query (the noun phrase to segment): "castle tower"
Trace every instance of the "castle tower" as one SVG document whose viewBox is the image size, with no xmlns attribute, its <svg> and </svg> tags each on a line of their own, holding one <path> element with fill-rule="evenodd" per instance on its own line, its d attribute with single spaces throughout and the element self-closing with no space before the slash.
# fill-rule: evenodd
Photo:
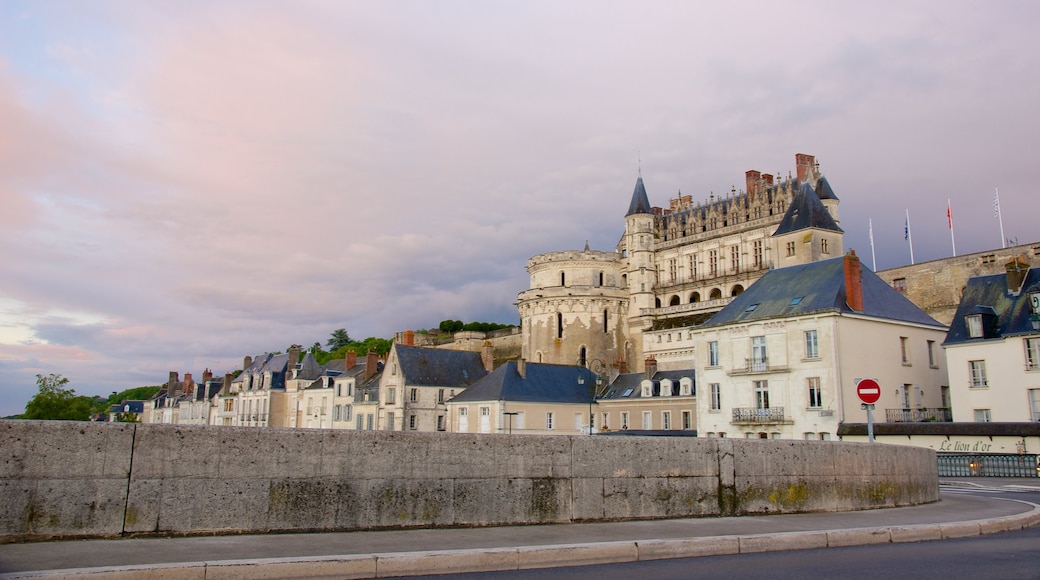
<svg viewBox="0 0 1040 580">
<path fill-rule="evenodd" d="M 654 290 L 657 284 L 658 275 L 655 257 L 655 240 L 656 236 L 654 211 L 650 205 L 641 174 L 637 179 L 625 220 L 626 226 L 621 253 L 624 260 L 625 278 L 622 282 L 628 287 L 629 301 L 629 314 L 628 325 L 631 343 L 623 346 L 623 357 L 628 363 L 641 365 L 643 360 L 642 345 L 642 330 L 650 325 L 656 303 Z"/>
</svg>

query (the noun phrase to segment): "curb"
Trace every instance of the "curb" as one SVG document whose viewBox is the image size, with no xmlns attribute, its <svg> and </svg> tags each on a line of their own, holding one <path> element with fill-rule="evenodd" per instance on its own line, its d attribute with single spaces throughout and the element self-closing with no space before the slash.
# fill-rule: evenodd
<svg viewBox="0 0 1040 580">
<path fill-rule="evenodd" d="M 493 548 L 264 559 L 232 560 L 70 569 L 0 574 L 0 580 L 45 579 L 53 580 L 122 579 L 216 580 L 314 578 L 360 579 L 437 574 L 502 571 L 682 558 L 924 541 L 981 536 L 1040 526 L 1040 504 L 1019 500 L 1007 500 L 1031 506 L 1029 511 L 1009 516 L 960 522 L 744 535 Z"/>
</svg>

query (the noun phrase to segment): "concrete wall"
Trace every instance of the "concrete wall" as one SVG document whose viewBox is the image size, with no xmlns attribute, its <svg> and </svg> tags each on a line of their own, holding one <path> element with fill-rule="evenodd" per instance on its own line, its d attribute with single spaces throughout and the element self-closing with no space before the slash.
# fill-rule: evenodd
<svg viewBox="0 0 1040 580">
<path fill-rule="evenodd" d="M 65 537 L 365 529 L 409 527 L 469 526 L 845 510 L 911 505 L 939 500 L 935 452 L 920 448 L 824 442 L 679 438 L 487 435 L 264 429 L 225 427 L 0 421 L 0 507 L 0 542 Z"/>
</svg>

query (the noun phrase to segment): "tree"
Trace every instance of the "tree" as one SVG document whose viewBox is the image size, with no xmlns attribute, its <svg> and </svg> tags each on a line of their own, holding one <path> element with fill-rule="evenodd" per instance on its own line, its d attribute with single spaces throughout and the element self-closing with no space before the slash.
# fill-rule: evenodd
<svg viewBox="0 0 1040 580">
<path fill-rule="evenodd" d="M 92 402 L 90 397 L 76 396 L 74 389 L 65 387 L 70 380 L 58 374 L 52 374 L 45 376 L 37 374 L 36 379 L 38 390 L 37 394 L 27 403 L 23 418 L 28 419 L 61 420 L 78 420 L 85 421 L 90 419 Z"/>
<path fill-rule="evenodd" d="M 334 351 L 352 342 L 352 340 L 346 330 L 342 328 L 336 330 L 331 333 L 331 338 L 327 341 L 326 345 L 329 351 Z"/>
</svg>

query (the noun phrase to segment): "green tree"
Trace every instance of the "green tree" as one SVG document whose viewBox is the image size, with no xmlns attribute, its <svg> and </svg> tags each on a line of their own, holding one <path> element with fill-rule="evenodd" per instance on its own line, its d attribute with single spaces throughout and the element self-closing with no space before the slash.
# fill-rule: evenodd
<svg viewBox="0 0 1040 580">
<path fill-rule="evenodd" d="M 342 328 L 332 332 L 329 340 L 327 341 L 326 345 L 329 351 L 334 351 L 352 342 L 352 340 L 346 330 Z"/>
<path fill-rule="evenodd" d="M 28 419 L 63 420 L 78 420 L 85 421 L 90 419 L 92 401 L 90 397 L 76 396 L 74 389 L 66 387 L 69 380 L 59 374 L 52 374 L 45 376 L 37 374 L 36 379 L 38 390 L 37 394 L 27 403 L 23 418 Z"/>
</svg>

